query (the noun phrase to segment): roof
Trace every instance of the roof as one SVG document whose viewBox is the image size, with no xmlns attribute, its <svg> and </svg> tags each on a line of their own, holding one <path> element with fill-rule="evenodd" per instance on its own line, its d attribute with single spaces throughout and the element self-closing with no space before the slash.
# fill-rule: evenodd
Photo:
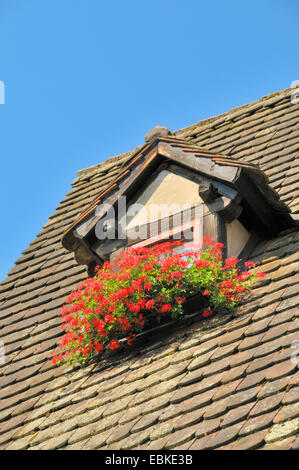
<svg viewBox="0 0 299 470">
<path fill-rule="evenodd" d="M 297 357 L 299 336 L 298 303 L 298 258 L 299 234 L 295 229 L 257 246 L 251 258 L 260 263 L 257 269 L 268 272 L 268 276 L 257 283 L 252 295 L 233 317 L 217 317 L 203 321 L 194 318 L 169 331 L 160 333 L 122 354 L 75 371 L 68 366 L 54 367 L 49 357 L 60 338 L 61 307 L 65 298 L 86 275 L 85 268 L 74 261 L 73 255 L 61 246 L 61 238 L 66 229 L 113 180 L 118 175 L 126 161 L 138 153 L 139 149 L 107 160 L 102 164 L 80 171 L 69 192 L 36 238 L 23 253 L 0 286 L 0 338 L 5 347 L 5 361 L 0 368 L 0 449 L 192 449 L 227 449 L 272 448 L 287 449 L 299 447 L 299 378 Z M 174 136 L 207 150 L 259 165 L 268 176 L 270 185 L 290 208 L 295 219 L 299 212 L 298 189 L 299 107 L 290 101 L 291 88 L 175 132 Z"/>
</svg>

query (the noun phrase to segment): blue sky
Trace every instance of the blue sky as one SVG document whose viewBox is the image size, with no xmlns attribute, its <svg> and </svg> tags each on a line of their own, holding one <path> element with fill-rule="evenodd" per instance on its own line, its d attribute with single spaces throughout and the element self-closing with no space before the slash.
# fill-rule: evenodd
<svg viewBox="0 0 299 470">
<path fill-rule="evenodd" d="M 94 0 L 0 0 L 0 79 L 5 83 L 5 105 L 0 105 L 1 211 L 1 232 L 0 281 L 16 260 L 35 237 L 69 189 L 77 170 L 98 163 L 111 156 L 130 150 L 143 143 L 144 134 L 157 124 L 164 125 L 173 130 L 190 125 L 200 120 L 257 99 L 266 94 L 289 87 L 292 81 L 299 79 L 299 30 L 298 25 L 299 9 L 298 0 L 253 0 L 249 2 L 213 0 L 202 2 L 198 0 L 117 0 L 113 2 Z"/>
</svg>

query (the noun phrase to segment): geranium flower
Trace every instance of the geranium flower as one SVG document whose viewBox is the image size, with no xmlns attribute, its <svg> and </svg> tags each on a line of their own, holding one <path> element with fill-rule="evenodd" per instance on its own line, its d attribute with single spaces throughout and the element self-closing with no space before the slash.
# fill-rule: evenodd
<svg viewBox="0 0 299 470">
<path fill-rule="evenodd" d="M 264 277 L 265 273 L 244 272 L 240 274 L 237 270 L 238 259 L 234 256 L 226 260 L 222 260 L 222 243 L 212 241 L 209 237 L 205 237 L 203 246 L 199 249 L 174 251 L 181 241 L 160 243 L 150 247 L 130 248 L 121 253 L 113 263 L 106 262 L 96 273 L 95 278 L 89 278 L 80 283 L 77 290 L 71 293 L 62 309 L 62 327 L 64 334 L 58 347 L 59 353 L 54 352 L 53 365 L 67 361 L 73 364 L 82 363 L 100 352 L 117 349 L 120 345 L 119 341 L 121 337 L 126 338 L 127 345 L 131 345 L 137 334 L 143 330 L 149 313 L 155 316 L 158 324 L 161 316 L 176 318 L 184 312 L 183 307 L 187 294 L 193 295 L 199 292 L 208 297 L 210 307 L 203 311 L 204 318 L 211 316 L 214 312 L 231 312 L 241 300 L 244 293 L 255 279 Z M 246 261 L 245 268 L 254 268 L 253 262 Z"/>
</svg>

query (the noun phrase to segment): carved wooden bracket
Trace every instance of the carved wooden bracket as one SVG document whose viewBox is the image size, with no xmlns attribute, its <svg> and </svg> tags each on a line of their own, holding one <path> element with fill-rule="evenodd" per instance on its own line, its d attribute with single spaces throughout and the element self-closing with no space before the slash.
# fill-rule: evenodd
<svg viewBox="0 0 299 470">
<path fill-rule="evenodd" d="M 215 201 L 220 195 L 217 188 L 215 188 L 215 187 L 211 181 L 206 181 L 199 184 L 199 195 L 205 203 L 211 203 Z"/>
<path fill-rule="evenodd" d="M 240 204 L 242 200 L 242 198 L 238 193 L 234 192 L 231 193 L 231 197 L 221 194 L 218 188 L 214 185 L 212 181 L 205 181 L 199 184 L 199 194 L 208 207 L 211 213 L 219 215 L 223 220 L 225 222 L 230 223 L 234 220 L 239 217 L 242 211 L 242 208 Z"/>
</svg>

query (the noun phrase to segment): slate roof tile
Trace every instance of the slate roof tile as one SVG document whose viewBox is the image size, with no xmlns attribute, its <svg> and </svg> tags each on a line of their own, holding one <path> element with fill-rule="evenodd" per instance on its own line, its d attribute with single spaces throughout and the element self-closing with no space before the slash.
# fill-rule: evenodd
<svg viewBox="0 0 299 470">
<path fill-rule="evenodd" d="M 232 443 L 225 446 L 218 448 L 221 450 L 253 450 L 261 447 L 264 443 L 264 438 L 267 432 L 268 431 L 264 430 L 255 433 L 251 435 L 247 435 L 246 437 L 240 438 L 236 440 Z"/>
</svg>

